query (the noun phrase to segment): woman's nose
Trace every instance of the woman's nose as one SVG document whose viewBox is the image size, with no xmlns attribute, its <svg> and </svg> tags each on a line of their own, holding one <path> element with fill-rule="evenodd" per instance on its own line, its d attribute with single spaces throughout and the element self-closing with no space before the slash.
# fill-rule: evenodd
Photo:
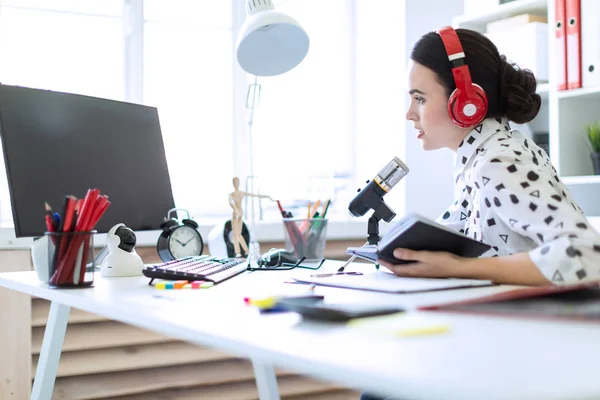
<svg viewBox="0 0 600 400">
<path fill-rule="evenodd" d="M 409 107 L 406 112 L 405 116 L 407 120 L 415 121 L 418 119 L 418 115 L 412 109 L 412 107 Z"/>
</svg>

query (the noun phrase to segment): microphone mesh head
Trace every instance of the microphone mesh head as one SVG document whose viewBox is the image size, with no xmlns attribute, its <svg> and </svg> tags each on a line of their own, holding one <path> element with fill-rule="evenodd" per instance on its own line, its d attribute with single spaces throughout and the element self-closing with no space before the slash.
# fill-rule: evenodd
<svg viewBox="0 0 600 400">
<path fill-rule="evenodd" d="M 387 192 L 392 188 L 410 171 L 404 162 L 397 157 L 394 157 L 377 175 L 374 180 Z"/>
</svg>

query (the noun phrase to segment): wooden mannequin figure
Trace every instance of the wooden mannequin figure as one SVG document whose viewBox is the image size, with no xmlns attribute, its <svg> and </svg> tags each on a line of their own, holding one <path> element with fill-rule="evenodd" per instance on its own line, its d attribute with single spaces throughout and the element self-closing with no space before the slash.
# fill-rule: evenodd
<svg viewBox="0 0 600 400">
<path fill-rule="evenodd" d="M 235 257 L 241 257 L 240 246 L 247 255 L 249 252 L 248 245 L 242 235 L 243 217 L 242 200 L 246 197 L 267 198 L 273 201 L 276 201 L 269 196 L 265 195 L 259 195 L 242 191 L 239 190 L 240 181 L 238 177 L 234 177 L 233 180 L 234 191 L 229 194 L 229 203 L 233 210 L 233 214 L 231 222 L 232 226 L 233 242 L 235 253 Z M 251 232 L 252 235 L 255 232 Z"/>
</svg>

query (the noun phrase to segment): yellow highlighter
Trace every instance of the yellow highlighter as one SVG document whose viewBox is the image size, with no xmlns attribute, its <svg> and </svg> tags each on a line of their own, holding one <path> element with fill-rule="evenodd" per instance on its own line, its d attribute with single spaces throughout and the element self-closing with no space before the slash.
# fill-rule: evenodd
<svg viewBox="0 0 600 400">
<path fill-rule="evenodd" d="M 433 325 L 431 326 L 426 326 L 409 328 L 398 330 L 394 332 L 393 336 L 400 337 L 410 337 L 428 335 L 440 334 L 448 332 L 451 328 L 447 325 Z"/>
<path fill-rule="evenodd" d="M 447 333 L 451 328 L 449 324 L 438 322 L 432 322 L 411 318 L 411 316 L 406 314 L 400 316 L 396 314 L 391 316 L 379 316 L 354 320 L 349 322 L 349 326 L 355 327 L 364 331 L 399 338 L 404 338 L 420 336 L 426 336 Z"/>
<path fill-rule="evenodd" d="M 265 298 L 260 298 L 248 299 L 247 304 L 254 306 L 260 309 L 266 309 L 274 307 L 274 306 L 279 299 L 279 297 L 267 297 Z"/>
</svg>

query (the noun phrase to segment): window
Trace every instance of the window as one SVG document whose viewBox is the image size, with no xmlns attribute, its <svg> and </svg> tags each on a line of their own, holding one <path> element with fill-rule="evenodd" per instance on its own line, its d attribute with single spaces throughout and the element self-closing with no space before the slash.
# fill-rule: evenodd
<svg viewBox="0 0 600 400">
<path fill-rule="evenodd" d="M 256 108 L 255 126 L 253 130 L 256 173 L 262 192 L 281 198 L 313 200 L 333 197 L 337 204 L 328 213 L 329 219 L 350 220 L 346 207 L 356 194 L 356 189 L 361 187 L 395 156 L 402 157 L 404 121 L 403 98 L 407 96 L 405 86 L 404 26 L 401 22 L 405 11 L 403 3 L 396 0 L 381 0 L 374 2 L 367 0 L 287 0 L 275 6 L 295 18 L 305 28 L 310 38 L 310 49 L 304 61 L 294 69 L 283 75 L 260 79 L 262 85 L 260 105 Z M 404 210 L 403 191 L 400 187 L 385 198 L 395 212 L 400 213 Z M 298 203 L 298 213 L 307 208 Z M 276 211 L 264 216 L 278 216 Z"/>
<path fill-rule="evenodd" d="M 297 67 L 285 74 L 259 79 L 262 87 L 260 103 L 255 112 L 255 122 L 253 132 L 254 164 L 260 187 L 263 192 L 286 202 L 288 206 L 293 205 L 293 200 L 324 201 L 329 198 L 340 200 L 340 193 L 349 188 L 354 174 L 353 155 L 354 122 L 353 45 L 353 3 L 346 0 L 304 0 L 283 2 L 278 8 L 294 17 L 309 34 L 310 46 L 307 56 Z M 329 218 L 340 210 L 346 219 L 347 212 L 336 204 L 330 211 Z M 279 218 L 279 212 L 265 213 L 265 217 Z M 299 208 L 303 211 L 307 209 L 300 201 Z"/>
<path fill-rule="evenodd" d="M 115 99 L 124 101 L 124 56 L 122 32 L 122 5 L 120 0 L 90 0 L 83 2 L 76 0 L 49 1 L 45 0 L 0 0 L 0 51 L 2 58 L 0 65 L 0 82 L 8 84 L 35 87 Z M 12 226 L 12 217 L 6 176 L 3 172 L 0 176 L 0 226 Z M 0 157 L 2 165 L 3 170 L 4 157 Z"/>
<path fill-rule="evenodd" d="M 178 206 L 187 209 L 199 220 L 214 216 L 230 217 L 231 211 L 227 196 L 233 189 L 231 182 L 233 174 L 232 152 L 233 146 L 233 61 L 232 1 L 212 1 L 209 6 L 196 0 L 144 0 L 143 103 L 158 107 L 174 197 Z"/>
<path fill-rule="evenodd" d="M 188 209 L 199 222 L 209 224 L 232 215 L 226 196 L 233 190 L 232 177 L 238 175 L 244 187 L 249 168 L 249 136 L 245 103 L 248 84 L 255 79 L 241 72 L 234 57 L 236 37 L 245 13 L 244 0 L 204 2 L 191 0 L 0 0 L 0 82 L 144 103 L 158 107 L 176 205 Z M 330 218 L 347 220 L 346 207 L 364 180 L 369 179 L 399 151 L 403 111 L 395 108 L 403 95 L 401 67 L 395 57 L 403 51 L 401 37 L 390 37 L 389 29 L 402 11 L 396 0 L 380 0 L 376 9 L 363 0 L 275 0 L 276 9 L 289 13 L 307 30 L 312 44 L 307 57 L 298 67 L 283 75 L 259 79 L 262 89 L 260 102 L 255 111 L 252 133 L 253 161 L 257 190 L 284 200 L 287 208 L 306 208 L 305 201 L 332 198 L 336 201 L 329 212 Z M 0 226 L 10 226 L 12 218 L 5 176 L 0 173 Z M 279 220 L 280 216 L 273 202 L 263 201 L 261 210 L 265 220 Z M 371 44 L 382 37 L 399 46 L 397 51 L 377 52 Z M 399 27 L 391 35 L 400 35 Z"/>
</svg>

